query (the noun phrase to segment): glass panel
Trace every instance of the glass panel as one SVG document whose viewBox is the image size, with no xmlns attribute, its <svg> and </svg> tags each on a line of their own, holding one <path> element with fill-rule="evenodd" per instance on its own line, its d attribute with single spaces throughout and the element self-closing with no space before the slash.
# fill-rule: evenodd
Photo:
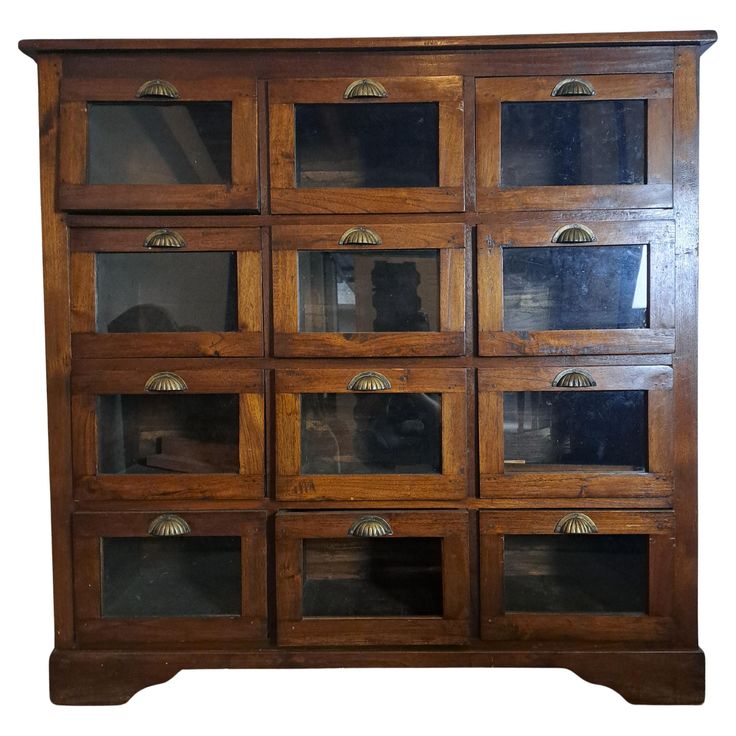
<svg viewBox="0 0 736 736">
<path fill-rule="evenodd" d="M 547 392 L 504 392 L 504 455 L 507 471 L 574 470 L 574 466 L 595 466 L 596 471 L 605 469 L 638 471 L 645 470 L 647 454 L 647 412 L 645 391 L 551 391 Z"/>
<path fill-rule="evenodd" d="M 96 284 L 97 331 L 101 333 L 160 332 L 233 331 L 237 330 L 237 283 L 236 254 L 223 252 L 205 253 L 101 253 L 96 256 Z"/>
<path fill-rule="evenodd" d="M 644 184 L 646 179 L 646 100 L 604 100 L 599 101 L 521 102 L 502 103 L 501 184 L 507 187 L 624 184 Z"/>
<path fill-rule="evenodd" d="M 441 473 L 441 394 L 340 394 L 323 393 L 301 395 L 301 474 Z"/>
<path fill-rule="evenodd" d="M 102 617 L 144 617 L 241 615 L 241 541 L 239 537 L 183 537 L 179 538 L 102 538 Z"/>
<path fill-rule="evenodd" d="M 88 138 L 87 183 L 94 184 L 226 184 L 231 182 L 231 102 L 163 103 L 139 102 L 135 103 L 88 103 Z"/>
<path fill-rule="evenodd" d="M 157 395 L 107 395 L 98 397 L 98 416 L 99 472 L 115 474 L 206 473 L 237 473 L 239 469 L 239 397 L 235 395 L 206 394 L 169 396 Z"/>
<path fill-rule="evenodd" d="M 647 610 L 648 588 L 648 535 L 597 535 L 508 535 L 504 536 L 504 605 L 507 612 L 559 613 L 625 613 L 644 614 Z"/>
<path fill-rule="evenodd" d="M 296 186 L 301 187 L 435 187 L 439 185 L 439 103 L 423 103 L 301 104 L 295 106 Z"/>
<path fill-rule="evenodd" d="M 439 331 L 439 251 L 435 250 L 407 251 L 358 252 L 354 251 L 327 252 L 299 251 L 299 328 L 301 332 L 336 332 Z"/>
<path fill-rule="evenodd" d="M 505 330 L 551 330 L 644 328 L 648 325 L 648 274 L 646 245 L 609 247 L 591 246 L 508 248 L 503 249 L 504 325 Z"/>
<path fill-rule="evenodd" d="M 382 616 L 441 616 L 443 611 L 442 594 L 442 540 L 438 538 L 401 538 L 391 539 L 352 538 L 348 539 L 305 539 L 303 543 L 303 583 L 302 616 L 307 617 L 331 616 L 335 617 Z"/>
</svg>

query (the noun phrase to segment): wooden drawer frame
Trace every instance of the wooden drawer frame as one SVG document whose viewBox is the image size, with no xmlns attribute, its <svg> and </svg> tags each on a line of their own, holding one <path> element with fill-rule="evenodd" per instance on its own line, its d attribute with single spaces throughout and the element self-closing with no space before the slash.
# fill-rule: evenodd
<svg viewBox="0 0 736 736">
<path fill-rule="evenodd" d="M 672 499 L 674 462 L 673 453 L 673 370 L 667 366 L 575 366 L 575 370 L 586 371 L 597 385 L 587 388 L 555 388 L 551 381 L 568 366 L 529 366 L 515 362 L 479 370 L 478 380 L 480 443 L 479 461 L 481 497 L 493 500 L 497 506 L 513 507 L 518 504 L 559 507 L 573 503 L 582 508 L 609 504 L 669 507 Z M 572 472 L 504 472 L 503 393 L 509 391 L 605 391 L 609 390 L 644 390 L 648 392 L 648 470 L 644 472 L 597 471 L 592 467 Z"/>
<path fill-rule="evenodd" d="M 579 613 L 505 613 L 503 601 L 503 576 L 504 534 L 552 535 L 558 522 L 568 511 L 483 511 L 479 513 L 480 535 L 480 571 L 481 639 L 494 640 L 666 641 L 674 635 L 672 596 L 674 582 L 675 514 L 667 511 L 597 511 L 587 512 L 601 534 L 649 534 L 649 603 L 647 615 L 603 615 Z"/>
<path fill-rule="evenodd" d="M 285 369 L 276 371 L 276 496 L 281 501 L 319 501 L 453 499 L 466 497 L 466 483 L 467 371 L 461 368 L 381 368 L 380 373 L 390 380 L 392 388 L 380 393 L 442 393 L 441 426 L 442 458 L 442 473 L 433 474 L 300 475 L 301 451 L 301 410 L 300 393 L 355 393 L 346 387 L 351 379 L 365 368 Z"/>
<path fill-rule="evenodd" d="M 672 207 L 672 161 L 673 141 L 672 132 L 673 112 L 672 99 L 673 79 L 671 74 L 629 74 L 585 75 L 581 77 L 595 88 L 595 97 L 552 97 L 551 93 L 562 77 L 543 76 L 476 78 L 476 150 L 478 207 L 480 211 L 505 210 L 556 210 Z M 501 105 L 505 102 L 561 102 L 583 99 L 608 100 L 647 99 L 647 163 L 646 184 L 501 187 Z"/>
<path fill-rule="evenodd" d="M 272 249 L 274 353 L 283 357 L 353 356 L 405 356 L 460 355 L 465 351 L 465 272 L 466 242 L 470 242 L 468 228 L 462 224 L 424 223 L 396 224 L 368 222 L 365 226 L 379 236 L 381 244 L 340 245 L 339 241 L 348 228 L 345 224 L 325 225 L 277 225 L 272 228 Z M 416 250 L 439 249 L 439 330 L 435 332 L 417 332 L 299 333 L 298 251 L 392 251 L 405 249 Z"/>
<path fill-rule="evenodd" d="M 242 607 L 240 616 L 130 618 L 102 618 L 101 613 L 101 584 L 102 578 L 101 537 L 148 537 L 150 523 L 162 514 L 157 512 L 74 513 L 73 520 L 75 618 L 78 640 L 84 646 L 116 648 L 131 644 L 153 647 L 160 644 L 174 644 L 182 641 L 220 644 L 227 642 L 267 641 L 267 602 L 266 511 L 231 512 L 184 512 L 180 514 L 189 525 L 193 536 L 237 536 L 241 538 Z"/>
<path fill-rule="evenodd" d="M 255 79 L 222 76 L 213 69 L 211 77 L 201 63 L 197 76 L 173 76 L 169 78 L 179 92 L 176 102 L 213 101 L 231 102 L 232 107 L 231 182 L 227 184 L 183 184 L 167 185 L 145 184 L 86 184 L 87 148 L 87 102 L 127 102 L 142 104 L 172 101 L 162 97 L 136 99 L 136 91 L 146 80 L 160 77 L 159 65 L 152 61 L 149 73 L 138 76 L 112 76 L 105 78 L 61 78 L 60 139 L 58 205 L 61 210 L 133 210 L 150 211 L 214 209 L 236 211 L 257 211 L 259 207 L 258 174 L 258 121 Z"/>
<path fill-rule="evenodd" d="M 270 80 L 269 85 L 271 208 L 273 213 L 319 214 L 345 212 L 464 212 L 464 136 L 463 79 L 459 76 L 380 77 L 374 78 L 386 87 L 389 95 L 385 98 L 370 97 L 345 100 L 342 94 L 354 78 L 304 79 Z M 357 188 L 321 187 L 297 188 L 295 172 L 295 103 L 327 103 L 352 105 L 369 104 L 389 104 L 393 102 L 439 102 L 439 187 L 407 187 Z"/>
<path fill-rule="evenodd" d="M 661 354 L 675 352 L 674 281 L 675 276 L 674 223 L 667 221 L 617 222 L 588 221 L 581 223 L 594 233 L 595 241 L 576 243 L 553 243 L 552 239 L 560 226 L 559 222 L 550 221 L 543 223 L 478 225 L 478 282 L 479 354 L 489 356 L 586 354 Z M 640 329 L 599 329 L 520 331 L 503 331 L 503 254 L 505 250 L 520 247 L 577 247 L 618 245 L 648 245 L 648 259 L 649 327 Z"/>
<path fill-rule="evenodd" d="M 243 499 L 263 499 L 265 490 L 264 464 L 265 438 L 264 395 L 264 376 L 261 370 L 245 367 L 242 362 L 234 359 L 175 359 L 165 360 L 140 359 L 131 361 L 121 360 L 110 366 L 108 360 L 90 360 L 76 363 L 72 379 L 72 442 L 75 494 L 77 500 L 131 500 L 142 501 L 166 499 L 234 500 Z M 107 394 L 146 394 L 145 385 L 149 376 L 162 371 L 172 371 L 184 380 L 188 388 L 186 394 L 230 393 L 239 395 L 239 442 L 240 472 L 213 474 L 178 473 L 149 475 L 97 474 L 97 396 Z"/>
<path fill-rule="evenodd" d="M 71 263 L 71 314 L 72 350 L 75 357 L 87 358 L 150 357 L 206 357 L 263 356 L 263 313 L 262 292 L 261 233 L 259 228 L 209 228 L 186 227 L 172 229 L 186 242 L 181 250 L 145 248 L 146 240 L 157 228 L 70 228 Z M 96 253 L 216 252 L 235 252 L 238 288 L 237 295 L 237 310 L 238 330 L 229 332 L 96 333 Z"/>
<path fill-rule="evenodd" d="M 341 538 L 346 536 L 351 524 L 367 514 L 359 511 L 325 512 L 297 512 L 279 511 L 276 515 L 276 545 L 278 640 L 279 645 L 341 645 L 460 644 L 467 640 L 469 629 L 468 514 L 464 511 L 394 511 L 370 510 L 369 515 L 377 515 L 388 522 L 393 530 L 392 538 L 421 537 L 442 537 L 443 617 L 359 617 L 351 618 L 329 617 L 303 618 L 302 611 L 303 538 Z"/>
</svg>

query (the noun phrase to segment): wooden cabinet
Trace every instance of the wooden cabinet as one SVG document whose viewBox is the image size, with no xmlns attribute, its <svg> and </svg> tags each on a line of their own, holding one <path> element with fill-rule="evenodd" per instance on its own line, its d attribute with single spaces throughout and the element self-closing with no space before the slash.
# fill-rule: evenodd
<svg viewBox="0 0 736 736">
<path fill-rule="evenodd" d="M 697 107 L 699 56 L 717 37 L 705 31 L 443 39 L 147 41 L 23 41 L 20 47 L 39 64 L 42 204 L 56 644 L 50 661 L 51 697 L 58 704 L 118 703 L 183 669 L 263 667 L 566 667 L 639 703 L 699 703 L 704 697 L 704 662 L 697 631 Z"/>
</svg>

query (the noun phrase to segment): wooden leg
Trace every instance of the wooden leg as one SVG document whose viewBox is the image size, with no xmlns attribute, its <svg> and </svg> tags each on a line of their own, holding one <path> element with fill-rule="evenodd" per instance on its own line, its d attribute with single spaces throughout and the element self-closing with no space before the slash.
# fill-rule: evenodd
<svg viewBox="0 0 736 736">
<path fill-rule="evenodd" d="M 50 700 L 57 705 L 114 705 L 126 703 L 132 696 L 143 688 L 165 682 L 173 677 L 181 668 L 177 665 L 171 665 L 163 658 L 133 658 L 120 654 L 102 652 L 53 650 L 49 660 L 50 683 Z"/>
<path fill-rule="evenodd" d="M 694 705 L 703 703 L 705 695 L 705 658 L 702 650 L 683 652 L 654 652 L 610 653 L 600 656 L 578 653 L 570 656 L 570 662 L 565 666 L 586 681 L 608 687 L 619 693 L 624 699 L 633 704 Z"/>
</svg>

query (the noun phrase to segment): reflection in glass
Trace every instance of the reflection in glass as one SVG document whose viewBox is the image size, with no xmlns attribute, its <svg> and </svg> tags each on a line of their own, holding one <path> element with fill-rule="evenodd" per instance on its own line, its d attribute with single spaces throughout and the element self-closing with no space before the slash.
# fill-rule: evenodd
<svg viewBox="0 0 736 736">
<path fill-rule="evenodd" d="M 375 393 L 355 394 L 322 393 L 301 395 L 301 473 L 306 474 L 441 473 L 441 394 L 379 394 Z"/>
<path fill-rule="evenodd" d="M 301 332 L 338 332 L 437 331 L 439 314 L 439 254 L 437 250 L 364 251 L 300 251 L 298 264 L 299 272 L 299 328 Z"/>
<path fill-rule="evenodd" d="M 96 257 L 96 287 L 97 329 L 98 333 L 228 331 L 237 330 L 237 281 L 236 257 L 234 253 L 217 252 L 201 253 L 99 253 Z"/>
<path fill-rule="evenodd" d="M 615 329 L 642 328 L 648 325 L 647 264 L 647 245 L 625 246 L 572 246 L 503 248 L 504 329 L 509 330 Z"/>
<path fill-rule="evenodd" d="M 555 613 L 619 613 L 646 614 L 648 606 L 648 536 L 644 535 L 504 535 L 504 607 L 507 612 Z"/>
<path fill-rule="evenodd" d="M 122 474 L 161 473 L 237 473 L 239 469 L 239 399 L 237 395 L 220 394 L 188 394 L 175 396 L 153 395 L 106 395 L 98 397 L 98 442 L 99 448 L 98 467 L 100 473 Z"/>
<path fill-rule="evenodd" d="M 231 104 L 227 102 L 154 103 L 150 102 L 129 103 L 88 103 L 87 184 L 228 184 L 231 180 Z"/>
<path fill-rule="evenodd" d="M 439 103 L 424 103 L 302 104 L 295 104 L 296 186 L 301 187 L 436 187 L 439 183 Z"/>
<path fill-rule="evenodd" d="M 241 615 L 241 541 L 239 537 L 119 538 L 102 538 L 102 617 L 112 618 Z"/>
<path fill-rule="evenodd" d="M 504 455 L 507 471 L 540 470 L 540 466 L 548 466 L 543 470 L 571 470 L 573 466 L 595 466 L 599 470 L 609 467 L 616 470 L 645 470 L 647 458 L 647 412 L 645 391 L 573 391 L 504 392 Z"/>
<path fill-rule="evenodd" d="M 646 177 L 646 100 L 508 102 L 501 105 L 501 183 L 504 187 L 627 184 L 644 184 Z"/>
<path fill-rule="evenodd" d="M 438 538 L 357 538 L 353 539 L 305 539 L 303 543 L 303 581 L 302 616 L 307 617 L 334 616 L 342 617 L 378 616 L 441 616 L 443 611 L 442 598 L 442 540 Z"/>
</svg>

